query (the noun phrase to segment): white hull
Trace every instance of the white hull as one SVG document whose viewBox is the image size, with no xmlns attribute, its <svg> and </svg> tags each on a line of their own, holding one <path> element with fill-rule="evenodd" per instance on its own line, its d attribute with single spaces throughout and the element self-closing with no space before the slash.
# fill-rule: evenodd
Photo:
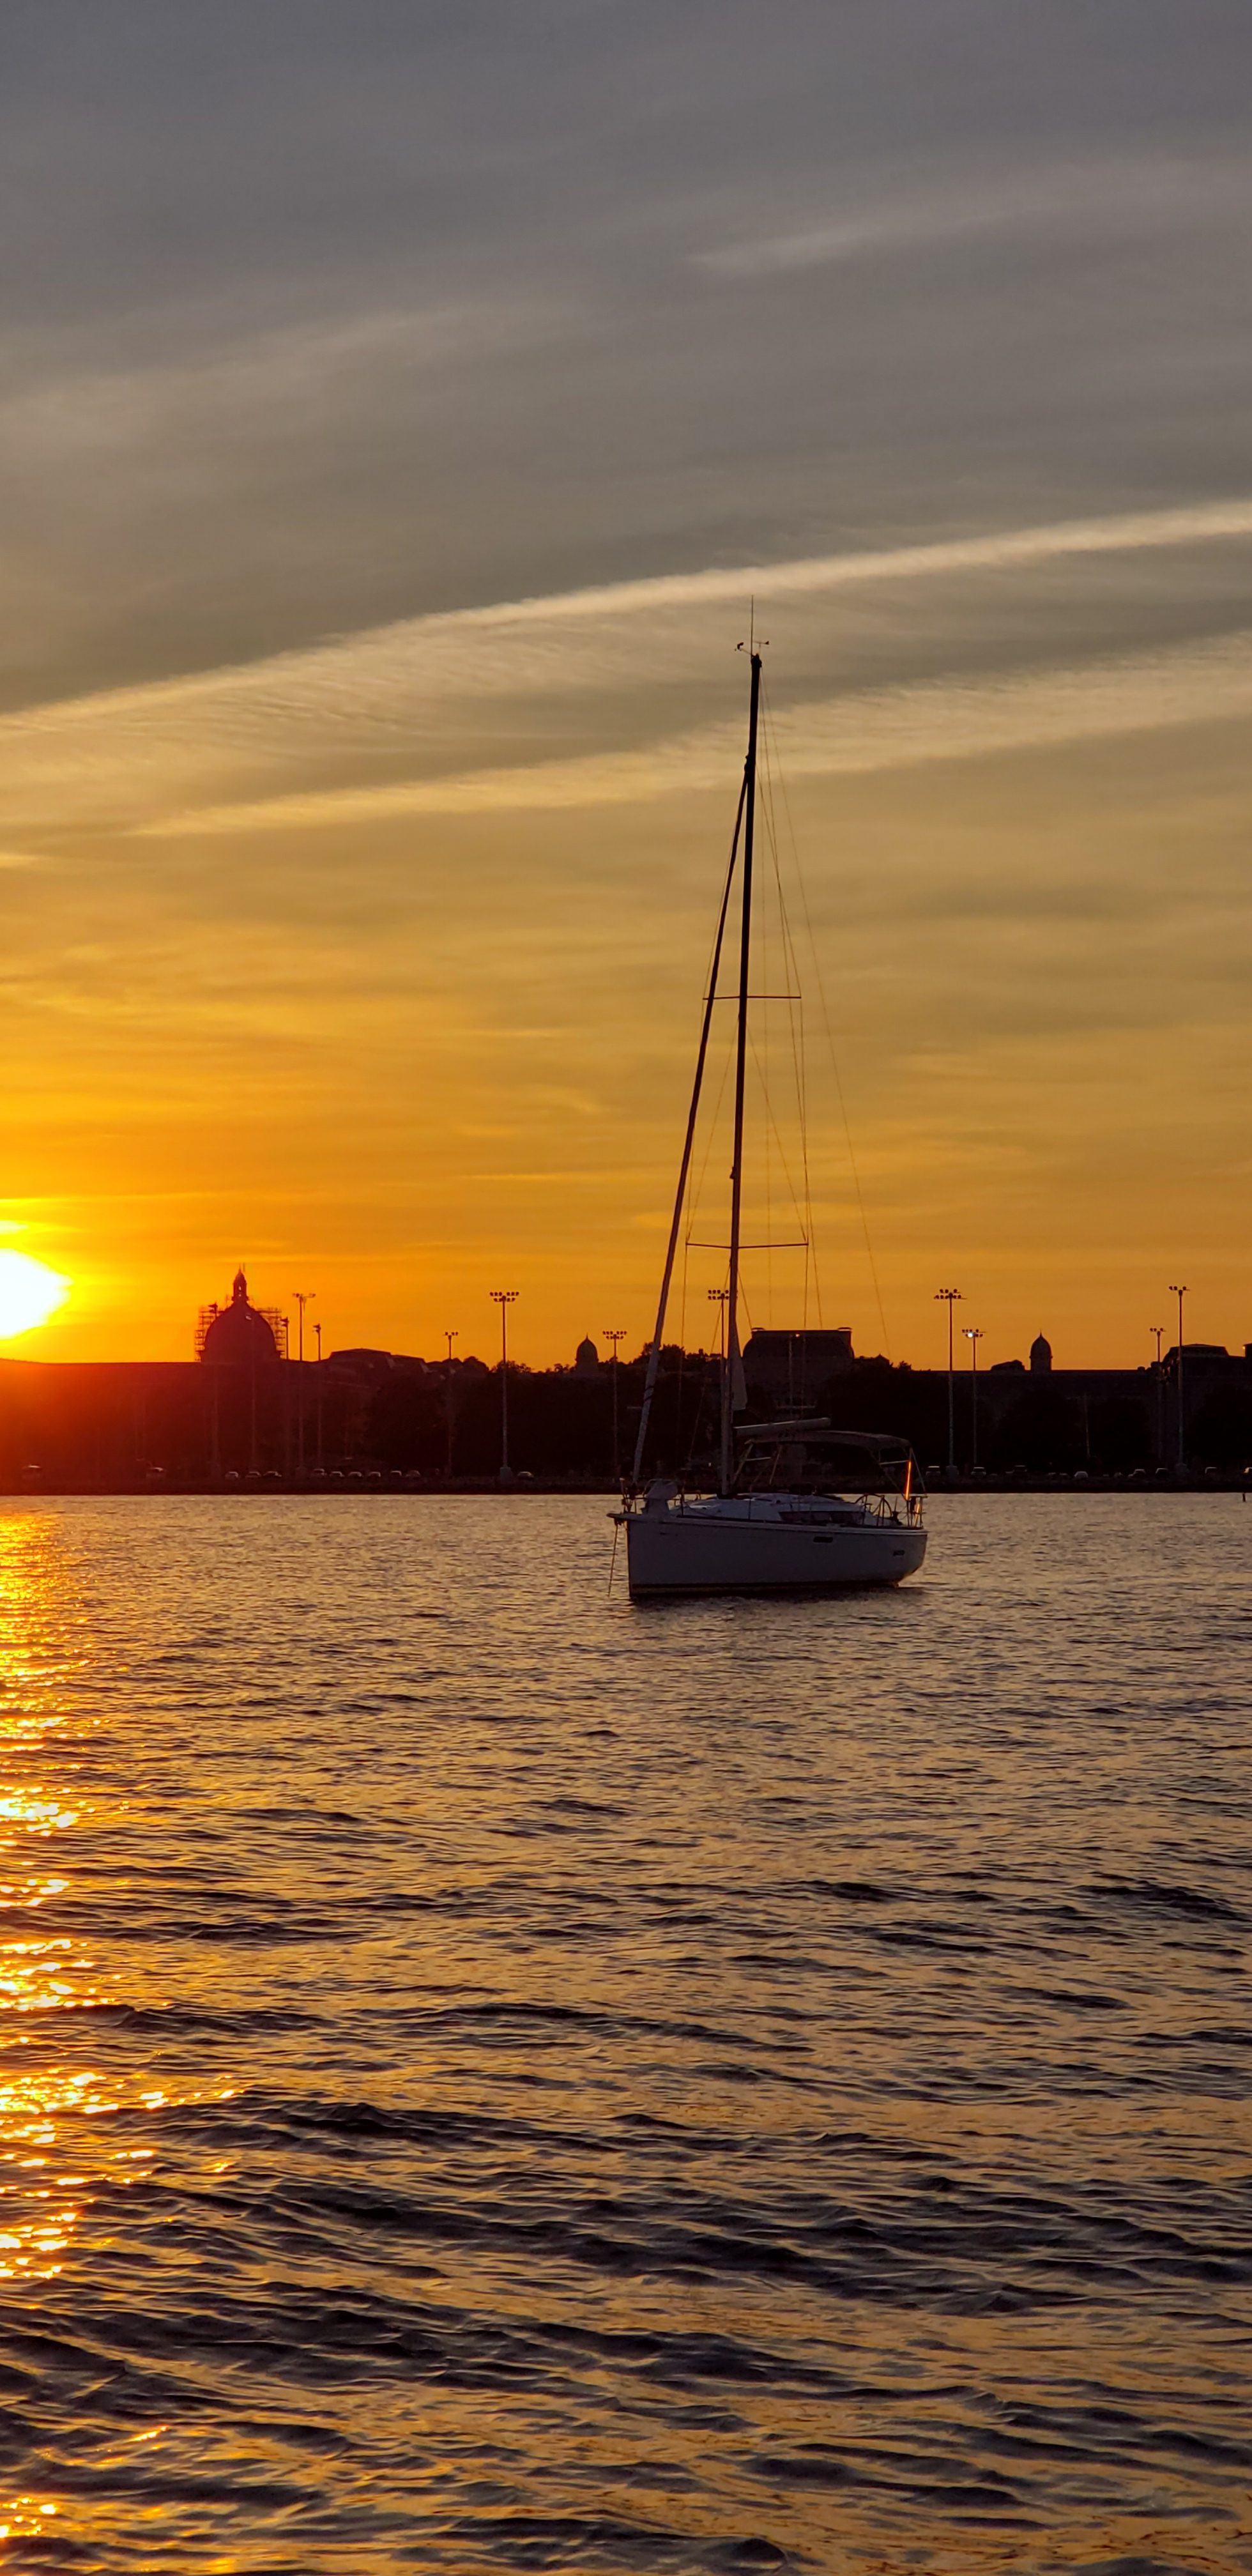
<svg viewBox="0 0 1252 2576">
<path fill-rule="evenodd" d="M 926 1532 L 920 1525 L 868 1516 L 863 1520 L 840 1516 L 825 1524 L 810 1513 L 791 1521 L 768 1507 L 756 1514 L 742 1503 L 726 1511 L 713 1504 L 677 1505 L 631 1513 L 625 1517 L 629 1589 L 633 1598 L 713 1592 L 828 1591 L 847 1587 L 897 1584 L 921 1566 L 926 1551 Z"/>
</svg>

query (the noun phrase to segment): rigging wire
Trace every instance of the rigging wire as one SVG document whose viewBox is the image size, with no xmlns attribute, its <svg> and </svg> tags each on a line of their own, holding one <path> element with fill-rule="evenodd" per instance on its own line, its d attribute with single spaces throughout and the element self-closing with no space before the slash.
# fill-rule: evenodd
<svg viewBox="0 0 1252 2576">
<path fill-rule="evenodd" d="M 690 1161 L 698 1119 L 708 1041 L 710 1035 L 723 942 L 748 791 L 749 773 L 745 766 L 707 981 L 698 1053 L 656 1317 L 649 1352 L 632 1469 L 632 1483 L 639 1482 L 654 1394 L 659 1371 L 662 1336 L 674 1262 L 690 1175 Z"/>
<path fill-rule="evenodd" d="M 686 1332 L 687 1320 L 688 1250 L 690 1237 L 689 1230 L 683 1242 L 678 1344 L 678 1361 L 675 1396 L 675 1456 L 681 1456 Z"/>
<path fill-rule="evenodd" d="M 890 1337 L 847 1108 L 841 1071 L 835 1046 L 829 1008 L 814 932 L 785 777 L 779 765 L 778 785 L 814 970 L 821 1010 L 865 1248 L 886 1354 L 890 1357 Z M 768 772 L 768 732 L 767 736 L 767 777 Z"/>
<path fill-rule="evenodd" d="M 692 1239 L 692 1230 L 696 1221 L 711 1154 L 717 1138 L 717 1125 L 733 1063 L 733 1043 L 727 1046 L 718 1089 L 707 1127 L 703 1157 L 694 1181 L 689 1186 L 686 1202 L 687 1228 L 684 1242 L 689 1245 Z"/>
<path fill-rule="evenodd" d="M 767 843 L 770 850 L 782 932 L 783 953 L 804 1191 L 804 1215 L 800 1225 L 806 1241 L 802 1323 L 807 1331 L 810 1269 L 816 1301 L 819 1329 L 823 1322 L 820 1268 L 817 1259 L 808 1142 L 808 1098 L 804 1016 L 800 992 L 799 963 L 782 881 L 777 832 L 773 809 L 773 778 L 770 754 L 770 733 L 767 719 L 763 732 L 764 793 L 762 803 Z"/>
<path fill-rule="evenodd" d="M 792 1208 L 802 1239 L 807 1242 L 806 1219 L 807 1213 L 798 1196 L 787 1159 L 785 1145 L 776 1121 L 764 1074 L 753 1038 L 749 1032 L 749 1051 L 761 1084 L 765 1114 L 765 1128 L 767 1146 L 771 1136 L 776 1147 Z M 770 1213 L 767 1208 L 767 1230 Z"/>
</svg>

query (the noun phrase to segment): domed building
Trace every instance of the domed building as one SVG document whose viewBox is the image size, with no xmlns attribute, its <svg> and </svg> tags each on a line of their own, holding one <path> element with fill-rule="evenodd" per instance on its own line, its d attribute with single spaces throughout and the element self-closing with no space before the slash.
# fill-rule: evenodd
<svg viewBox="0 0 1252 2576">
<path fill-rule="evenodd" d="M 256 1309 L 249 1300 L 245 1273 L 241 1266 L 234 1278 L 229 1306 L 213 1304 L 201 1310 L 196 1338 L 199 1359 L 218 1365 L 246 1365 L 252 1367 L 274 1362 L 286 1355 L 286 1321 L 276 1311 Z"/>
<path fill-rule="evenodd" d="M 598 1349 L 593 1340 L 588 1335 L 578 1344 L 574 1364 L 574 1374 L 587 1377 L 598 1375 L 600 1366 Z"/>
<path fill-rule="evenodd" d="M 1029 1369 L 1032 1374 L 1046 1374 L 1051 1372 L 1053 1364 L 1052 1347 L 1041 1331 L 1032 1343 L 1029 1356 Z"/>
</svg>

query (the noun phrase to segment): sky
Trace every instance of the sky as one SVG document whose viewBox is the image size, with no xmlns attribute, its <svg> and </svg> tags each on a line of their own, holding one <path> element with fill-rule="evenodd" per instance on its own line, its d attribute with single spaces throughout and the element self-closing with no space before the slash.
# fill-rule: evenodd
<svg viewBox="0 0 1252 2576">
<path fill-rule="evenodd" d="M 772 836 L 799 953 L 816 1256 L 753 1255 L 749 1321 L 851 1323 L 857 1348 L 933 1366 L 945 1347 L 939 1286 L 959 1285 L 984 1366 L 1048 1331 L 1059 1364 L 1142 1364 L 1186 1281 L 1188 1339 L 1251 1340 L 1252 409 L 1252 18 L 1241 0 L 470 0 L 5 1 L 0 58 L 0 1237 L 74 1283 L 56 1320 L 6 1347 L 29 1358 L 187 1357 L 196 1313 L 243 1264 L 262 1304 L 311 1289 L 327 1346 L 494 1352 L 493 1286 L 516 1287 L 511 1348 L 539 1366 L 618 1325 L 637 1348 L 651 1329 L 709 946 L 742 763 L 749 602 L 765 647 Z M 759 1015 L 770 1102 L 749 1193 L 762 1236 L 785 1243 L 789 1005 Z M 715 1131 L 685 1276 L 685 1338 L 708 1341 L 724 1157 Z"/>
</svg>

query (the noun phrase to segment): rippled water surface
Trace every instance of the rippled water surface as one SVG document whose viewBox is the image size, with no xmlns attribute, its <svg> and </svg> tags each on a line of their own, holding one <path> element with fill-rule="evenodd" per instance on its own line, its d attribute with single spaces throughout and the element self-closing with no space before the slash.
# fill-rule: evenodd
<svg viewBox="0 0 1252 2576">
<path fill-rule="evenodd" d="M 1252 1513 L 1234 1496 L 941 1499 L 925 1579 L 896 1595 L 635 1608 L 607 1584 L 606 1502 L 538 1497 L 43 1501 L 0 1506 L 0 1672 L 3 1678 L 2 2565 L 279 2576 L 402 2569 L 774 2570 L 1252 2570 L 1249 2017 Z"/>
</svg>

